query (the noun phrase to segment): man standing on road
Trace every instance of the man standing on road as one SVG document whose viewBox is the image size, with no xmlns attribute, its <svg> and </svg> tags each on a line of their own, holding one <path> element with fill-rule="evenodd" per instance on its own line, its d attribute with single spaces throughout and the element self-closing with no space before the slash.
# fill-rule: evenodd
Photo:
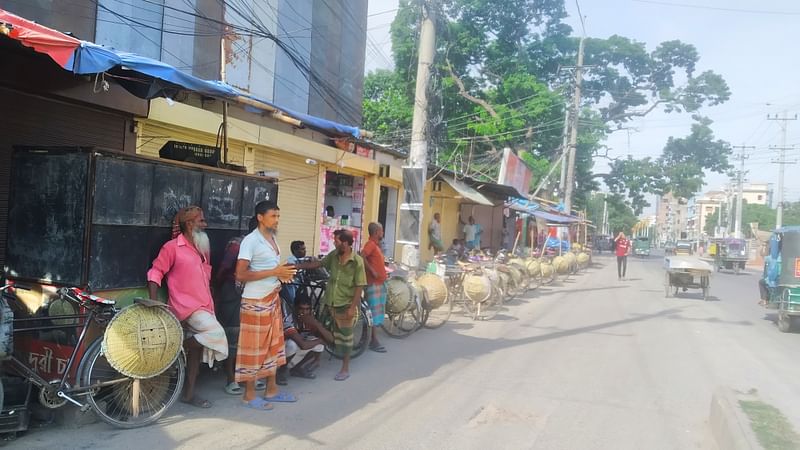
<svg viewBox="0 0 800 450">
<path fill-rule="evenodd" d="M 463 227 L 463 231 L 465 235 L 466 246 L 468 250 L 480 249 L 480 235 L 482 230 L 480 225 L 475 223 L 475 219 L 470 215 L 468 219 L 468 223 Z"/>
<path fill-rule="evenodd" d="M 236 360 L 236 382 L 245 382 L 244 404 L 252 409 L 267 410 L 272 409 L 271 402 L 293 402 L 297 399 L 291 393 L 279 391 L 276 378 L 276 369 L 286 363 L 280 295 L 281 281 L 289 282 L 297 272 L 292 265 L 280 265 L 280 250 L 275 239 L 280 217 L 279 207 L 274 202 L 262 201 L 255 206 L 255 213 L 259 226 L 242 240 L 235 272 L 236 280 L 245 284 L 241 302 L 239 343 Z M 263 398 L 257 398 L 255 390 L 256 379 L 267 378 L 267 385 Z"/>
<path fill-rule="evenodd" d="M 625 280 L 626 276 L 627 262 L 627 257 L 630 252 L 631 243 L 626 237 L 624 233 L 620 231 L 618 235 L 614 240 L 615 244 L 615 251 L 617 259 L 618 277 L 619 280 Z"/>
<path fill-rule="evenodd" d="M 435 213 L 433 219 L 430 224 L 428 229 L 429 239 L 429 244 L 428 249 L 433 248 L 435 254 L 442 252 L 444 248 L 441 231 L 441 218 L 439 213 Z"/>
<path fill-rule="evenodd" d="M 342 356 L 342 365 L 334 380 L 343 381 L 350 377 L 349 369 L 350 355 L 353 345 L 353 328 L 357 318 L 358 307 L 361 301 L 363 290 L 367 283 L 363 259 L 352 250 L 354 240 L 352 232 L 348 230 L 338 230 L 334 235 L 335 250 L 331 252 L 321 261 L 311 261 L 298 264 L 297 269 L 315 269 L 323 266 L 330 274 L 329 280 L 325 290 L 325 303 L 332 315 L 332 329 L 336 353 Z"/>
<path fill-rule="evenodd" d="M 196 206 L 190 206 L 180 210 L 176 215 L 173 230 L 173 239 L 164 244 L 147 274 L 149 296 L 153 299 L 157 299 L 157 291 L 166 277 L 169 309 L 183 325 L 186 333 L 184 345 L 187 355 L 186 383 L 181 401 L 201 408 L 211 408 L 211 403 L 207 400 L 197 397 L 194 392 L 201 361 L 213 365 L 214 360 L 221 361 L 228 357 L 228 345 L 224 330 L 215 317 L 214 304 L 210 289 L 211 273 L 209 239 L 204 230 L 207 226 L 202 209 Z"/>
<path fill-rule="evenodd" d="M 383 324 L 388 291 L 385 283 L 387 275 L 384 263 L 384 256 L 380 248 L 380 242 L 383 237 L 383 229 L 381 224 L 373 222 L 368 225 L 369 238 L 362 249 L 361 254 L 365 263 L 367 286 L 365 292 L 372 314 L 373 324 L 369 349 L 379 353 L 385 353 L 387 349 L 379 343 L 377 336 L 377 329 Z"/>
</svg>

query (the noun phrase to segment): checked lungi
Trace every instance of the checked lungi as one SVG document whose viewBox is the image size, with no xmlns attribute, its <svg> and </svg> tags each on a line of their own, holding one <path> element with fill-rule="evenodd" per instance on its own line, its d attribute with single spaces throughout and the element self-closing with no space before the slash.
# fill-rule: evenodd
<svg viewBox="0 0 800 450">
<path fill-rule="evenodd" d="M 283 319 L 279 291 L 275 290 L 262 299 L 254 299 L 242 298 L 240 314 L 240 329 L 237 355 L 236 359 L 235 382 L 251 381 L 275 375 L 278 368 L 286 363 L 284 346 Z"/>
<path fill-rule="evenodd" d="M 337 355 L 342 356 L 351 352 L 354 344 L 354 326 L 359 317 L 359 310 L 357 307 L 353 319 L 345 319 L 341 318 L 346 314 L 350 307 L 350 305 L 335 307 L 326 306 L 326 317 L 323 323 L 329 327 L 333 334 L 335 351 Z M 340 320 L 334 318 L 338 316 Z"/>
<path fill-rule="evenodd" d="M 385 307 L 387 300 L 388 290 L 385 283 L 379 284 L 371 284 L 366 286 L 365 290 L 365 294 L 371 311 L 373 326 L 380 326 L 384 323 Z"/>
</svg>

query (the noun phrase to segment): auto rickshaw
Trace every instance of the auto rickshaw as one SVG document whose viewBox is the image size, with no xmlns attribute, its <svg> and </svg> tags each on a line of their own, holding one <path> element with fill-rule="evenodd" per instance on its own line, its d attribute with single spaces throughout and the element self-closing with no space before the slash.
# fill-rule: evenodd
<svg viewBox="0 0 800 450">
<path fill-rule="evenodd" d="M 767 298 L 767 308 L 778 309 L 778 317 L 777 324 L 780 331 L 789 332 L 800 328 L 800 226 L 778 228 L 773 232 L 768 245 L 768 253 L 765 257 L 764 273 L 759 283 L 762 298 Z"/>
<path fill-rule="evenodd" d="M 643 257 L 645 258 L 650 256 L 650 239 L 647 237 L 637 237 L 633 239 L 633 254 L 636 256 Z"/>
<path fill-rule="evenodd" d="M 716 241 L 716 248 L 714 253 L 715 265 L 718 272 L 723 269 L 732 270 L 737 274 L 744 269 L 748 260 L 748 251 L 747 242 L 743 239 L 727 238 Z"/>
</svg>

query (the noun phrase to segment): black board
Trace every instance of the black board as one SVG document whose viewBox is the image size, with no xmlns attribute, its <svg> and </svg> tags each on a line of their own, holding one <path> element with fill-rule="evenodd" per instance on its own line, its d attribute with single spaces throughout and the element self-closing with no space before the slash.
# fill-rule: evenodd
<svg viewBox="0 0 800 450">
<path fill-rule="evenodd" d="M 14 153 L 12 161 L 11 202 L 9 211 L 8 244 L 5 272 L 10 277 L 37 280 L 47 280 L 57 284 L 79 285 L 82 280 L 87 207 L 86 203 L 89 168 L 89 154 L 71 151 L 51 151 L 45 152 L 25 151 Z"/>
</svg>

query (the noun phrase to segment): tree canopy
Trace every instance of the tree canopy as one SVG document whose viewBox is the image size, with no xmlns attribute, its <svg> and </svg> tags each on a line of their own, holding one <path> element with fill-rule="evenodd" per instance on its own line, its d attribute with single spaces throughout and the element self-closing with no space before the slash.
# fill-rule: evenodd
<svg viewBox="0 0 800 450">
<path fill-rule="evenodd" d="M 440 0 L 437 16 L 437 52 L 433 70 L 429 132 L 440 157 L 438 163 L 480 178 L 496 178 L 502 147 L 512 147 L 532 168 L 536 177 L 542 177 L 561 154 L 564 132 L 564 117 L 573 92 L 574 67 L 580 41 L 564 21 L 567 15 L 563 0 Z M 658 110 L 673 113 L 694 113 L 727 100 L 731 94 L 724 79 L 712 71 L 696 73 L 700 56 L 694 46 L 676 40 L 659 43 L 650 51 L 645 43 L 617 35 L 605 39 L 587 38 L 585 44 L 582 105 L 579 114 L 579 135 L 576 157 L 576 205 L 585 207 L 589 194 L 600 186 L 593 171 L 594 159 L 605 155 L 604 139 L 630 121 Z M 613 161 L 612 172 L 604 178 L 620 200 L 631 204 L 638 213 L 646 204 L 643 194 L 671 188 L 676 195 L 687 196 L 702 184 L 704 170 L 721 171 L 727 167 L 728 145 L 713 139 L 709 120 L 699 117 L 689 137 L 669 139 L 660 158 Z M 391 30 L 395 71 L 370 73 L 365 81 L 364 126 L 376 132 L 376 140 L 402 146 L 410 138 L 410 113 L 413 103 L 421 2 L 402 0 Z"/>
</svg>

